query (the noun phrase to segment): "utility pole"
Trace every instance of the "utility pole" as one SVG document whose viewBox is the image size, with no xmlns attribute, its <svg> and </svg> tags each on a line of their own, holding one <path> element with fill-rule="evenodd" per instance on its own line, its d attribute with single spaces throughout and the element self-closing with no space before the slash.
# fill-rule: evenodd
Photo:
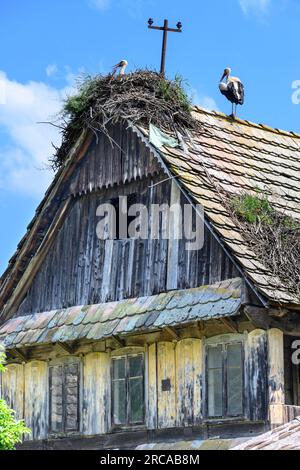
<svg viewBox="0 0 300 470">
<path fill-rule="evenodd" d="M 166 53 L 167 47 L 167 36 L 168 32 L 172 32 L 181 33 L 182 31 L 182 23 L 180 22 L 177 23 L 177 29 L 171 28 L 169 28 L 168 20 L 166 18 L 164 21 L 164 26 L 161 27 L 157 26 L 153 26 L 154 22 L 154 21 L 151 17 L 148 21 L 148 25 L 149 29 L 160 30 L 158 31 L 163 31 L 163 40 L 162 49 L 161 64 L 160 73 L 164 78 L 165 74 Z"/>
</svg>

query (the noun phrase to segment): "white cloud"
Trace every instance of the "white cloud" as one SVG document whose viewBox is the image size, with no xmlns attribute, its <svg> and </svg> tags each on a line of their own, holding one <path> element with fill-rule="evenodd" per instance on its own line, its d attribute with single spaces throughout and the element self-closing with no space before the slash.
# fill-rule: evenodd
<svg viewBox="0 0 300 470">
<path fill-rule="evenodd" d="M 218 111 L 218 107 L 216 102 L 212 97 L 204 95 L 199 95 L 196 89 L 192 89 L 192 100 L 194 104 L 202 108 L 204 108 L 210 111 Z"/>
<path fill-rule="evenodd" d="M 32 81 L 25 84 L 16 81 L 10 80 L 4 72 L 0 70 L 0 81 L 5 87 L 5 103 L 0 105 L 0 131 L 4 139 L 1 144 L 0 151 L 0 188 L 29 194 L 42 195 L 53 176 L 51 169 L 45 169 L 48 163 L 48 159 L 53 153 L 52 141 L 57 146 L 60 142 L 59 130 L 53 126 L 37 123 L 43 121 L 48 121 L 55 118 L 61 107 L 61 103 L 67 92 L 72 92 L 72 87 L 68 86 L 62 89 L 56 89 L 41 82 Z"/>
<path fill-rule="evenodd" d="M 254 13 L 258 15 L 265 14 L 268 10 L 271 5 L 271 0 L 239 0 L 240 5 L 244 14 L 246 15 L 250 13 Z"/>
<path fill-rule="evenodd" d="M 58 71 L 58 68 L 56 64 L 49 64 L 46 68 L 46 73 L 48 77 L 50 77 L 56 75 Z"/>
<path fill-rule="evenodd" d="M 151 4 L 151 0 L 88 0 L 90 6 L 99 10 L 103 12 L 108 10 L 113 7 L 118 7 L 124 9 L 130 16 L 137 17 L 141 17 L 144 8 L 150 4 Z"/>
<path fill-rule="evenodd" d="M 208 96 L 205 96 L 201 98 L 198 103 L 196 103 L 197 105 L 210 111 L 218 111 L 218 107 L 215 100 L 212 98 Z"/>
<path fill-rule="evenodd" d="M 102 11 L 109 9 L 111 5 L 111 0 L 90 0 L 90 5 Z"/>
</svg>

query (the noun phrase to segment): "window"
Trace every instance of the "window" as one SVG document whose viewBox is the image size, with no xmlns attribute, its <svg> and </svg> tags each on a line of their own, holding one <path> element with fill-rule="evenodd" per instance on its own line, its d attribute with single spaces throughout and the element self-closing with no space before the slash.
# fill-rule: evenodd
<svg viewBox="0 0 300 470">
<path fill-rule="evenodd" d="M 51 366 L 49 372 L 49 381 L 50 391 L 49 395 L 50 401 L 50 431 L 54 433 L 75 432 L 79 430 L 79 363 L 67 363 L 58 365 Z"/>
<path fill-rule="evenodd" d="M 112 368 L 112 411 L 113 425 L 118 426 L 127 426 L 140 425 L 144 423 L 145 416 L 144 377 L 144 358 L 142 354 L 137 355 L 127 356 L 113 359 Z"/>
<path fill-rule="evenodd" d="M 225 344 L 209 345 L 207 348 L 207 395 L 208 399 L 207 412 L 209 418 L 238 417 L 243 415 L 243 352 L 242 354 L 243 347 L 241 343 Z"/>
</svg>

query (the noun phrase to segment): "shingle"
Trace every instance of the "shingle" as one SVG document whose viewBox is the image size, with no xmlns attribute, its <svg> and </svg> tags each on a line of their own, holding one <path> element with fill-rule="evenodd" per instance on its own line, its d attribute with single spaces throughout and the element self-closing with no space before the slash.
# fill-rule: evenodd
<svg viewBox="0 0 300 470">
<path fill-rule="evenodd" d="M 75 318 L 72 323 L 72 324 L 76 326 L 76 325 L 80 325 L 84 318 L 85 318 L 86 314 L 86 312 L 81 309 L 79 313 L 78 312 Z"/>
<path fill-rule="evenodd" d="M 0 335 L 8 335 L 11 333 L 16 332 L 18 326 L 23 323 L 23 317 L 19 317 L 11 320 L 10 323 L 7 323 L 1 326 L 0 329 Z"/>
<path fill-rule="evenodd" d="M 18 335 L 20 333 L 15 333 L 17 332 L 4 336 L 1 337 L 4 339 L 0 340 L 0 343 L 2 340 L 3 345 L 7 348 L 12 345 L 15 339 Z"/>
<path fill-rule="evenodd" d="M 233 122 L 224 115 L 195 108 L 193 116 L 201 122 L 203 131 L 195 136 L 187 144 L 188 150 L 182 151 L 167 148 L 163 155 L 171 170 L 178 175 L 186 190 L 194 197 L 195 201 L 203 205 L 207 215 L 223 240 L 244 269 L 245 273 L 265 296 L 273 300 L 290 303 L 300 303 L 300 299 L 288 291 L 287 287 L 267 269 L 249 247 L 225 208 L 217 187 L 218 186 L 231 193 L 250 192 L 259 188 L 269 195 L 276 194 L 273 204 L 278 209 L 299 220 L 300 216 L 300 139 L 298 135 L 237 119 Z M 191 167 L 191 172 L 185 171 L 182 174 L 181 169 Z M 277 286 L 275 292 L 271 287 Z"/>
<path fill-rule="evenodd" d="M 75 306 L 77 307 L 73 307 L 66 309 L 65 313 L 66 314 L 61 316 L 57 324 L 57 326 L 66 325 L 71 325 L 82 312 L 82 307 L 80 306 L 81 307 Z"/>
<path fill-rule="evenodd" d="M 144 331 L 148 329 L 161 329 L 170 325 L 180 325 L 194 321 L 200 318 L 205 319 L 216 317 L 228 316 L 236 314 L 241 304 L 241 292 L 242 280 L 238 279 L 225 281 L 214 285 L 179 291 L 174 291 L 163 294 L 136 299 L 125 300 L 118 302 L 82 307 L 69 308 L 55 313 L 47 312 L 29 317 L 22 317 L 10 320 L 0 331 L 0 341 L 3 340 L 8 349 L 17 345 L 27 345 L 47 343 L 67 342 L 85 338 L 92 340 L 99 340 L 113 335 L 124 334 L 129 334 L 135 331 Z M 11 331 L 14 326 L 18 330 L 25 326 L 30 324 L 30 330 L 16 331 L 6 336 L 6 331 Z M 94 323 L 85 323 L 88 317 Z M 52 318 L 49 322 L 44 319 Z"/>
<path fill-rule="evenodd" d="M 154 324 L 155 327 L 159 327 L 168 326 L 174 324 L 181 324 L 185 322 L 189 317 L 189 313 L 191 309 L 191 307 L 187 307 L 183 308 L 176 308 L 172 310 L 168 310 L 161 312 Z"/>
<path fill-rule="evenodd" d="M 52 328 L 56 327 L 61 317 L 66 314 L 65 313 L 64 310 L 58 310 L 50 321 L 48 325 L 49 330 L 51 328 Z"/>
</svg>

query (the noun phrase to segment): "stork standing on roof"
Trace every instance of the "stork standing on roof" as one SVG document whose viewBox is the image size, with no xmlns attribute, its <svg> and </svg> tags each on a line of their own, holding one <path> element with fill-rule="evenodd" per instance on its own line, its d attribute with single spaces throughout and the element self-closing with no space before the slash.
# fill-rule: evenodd
<svg viewBox="0 0 300 470">
<path fill-rule="evenodd" d="M 128 62 L 125 60 L 121 60 L 119 63 L 114 66 L 112 72 L 111 76 L 114 77 L 118 69 L 120 69 L 119 73 L 119 77 L 120 77 L 124 76 L 127 65 L 128 67 Z"/>
<path fill-rule="evenodd" d="M 232 104 L 232 117 L 236 117 L 237 105 L 244 105 L 244 86 L 240 79 L 236 77 L 231 77 L 231 68 L 226 68 L 220 81 L 219 88 L 221 92 Z"/>
</svg>

